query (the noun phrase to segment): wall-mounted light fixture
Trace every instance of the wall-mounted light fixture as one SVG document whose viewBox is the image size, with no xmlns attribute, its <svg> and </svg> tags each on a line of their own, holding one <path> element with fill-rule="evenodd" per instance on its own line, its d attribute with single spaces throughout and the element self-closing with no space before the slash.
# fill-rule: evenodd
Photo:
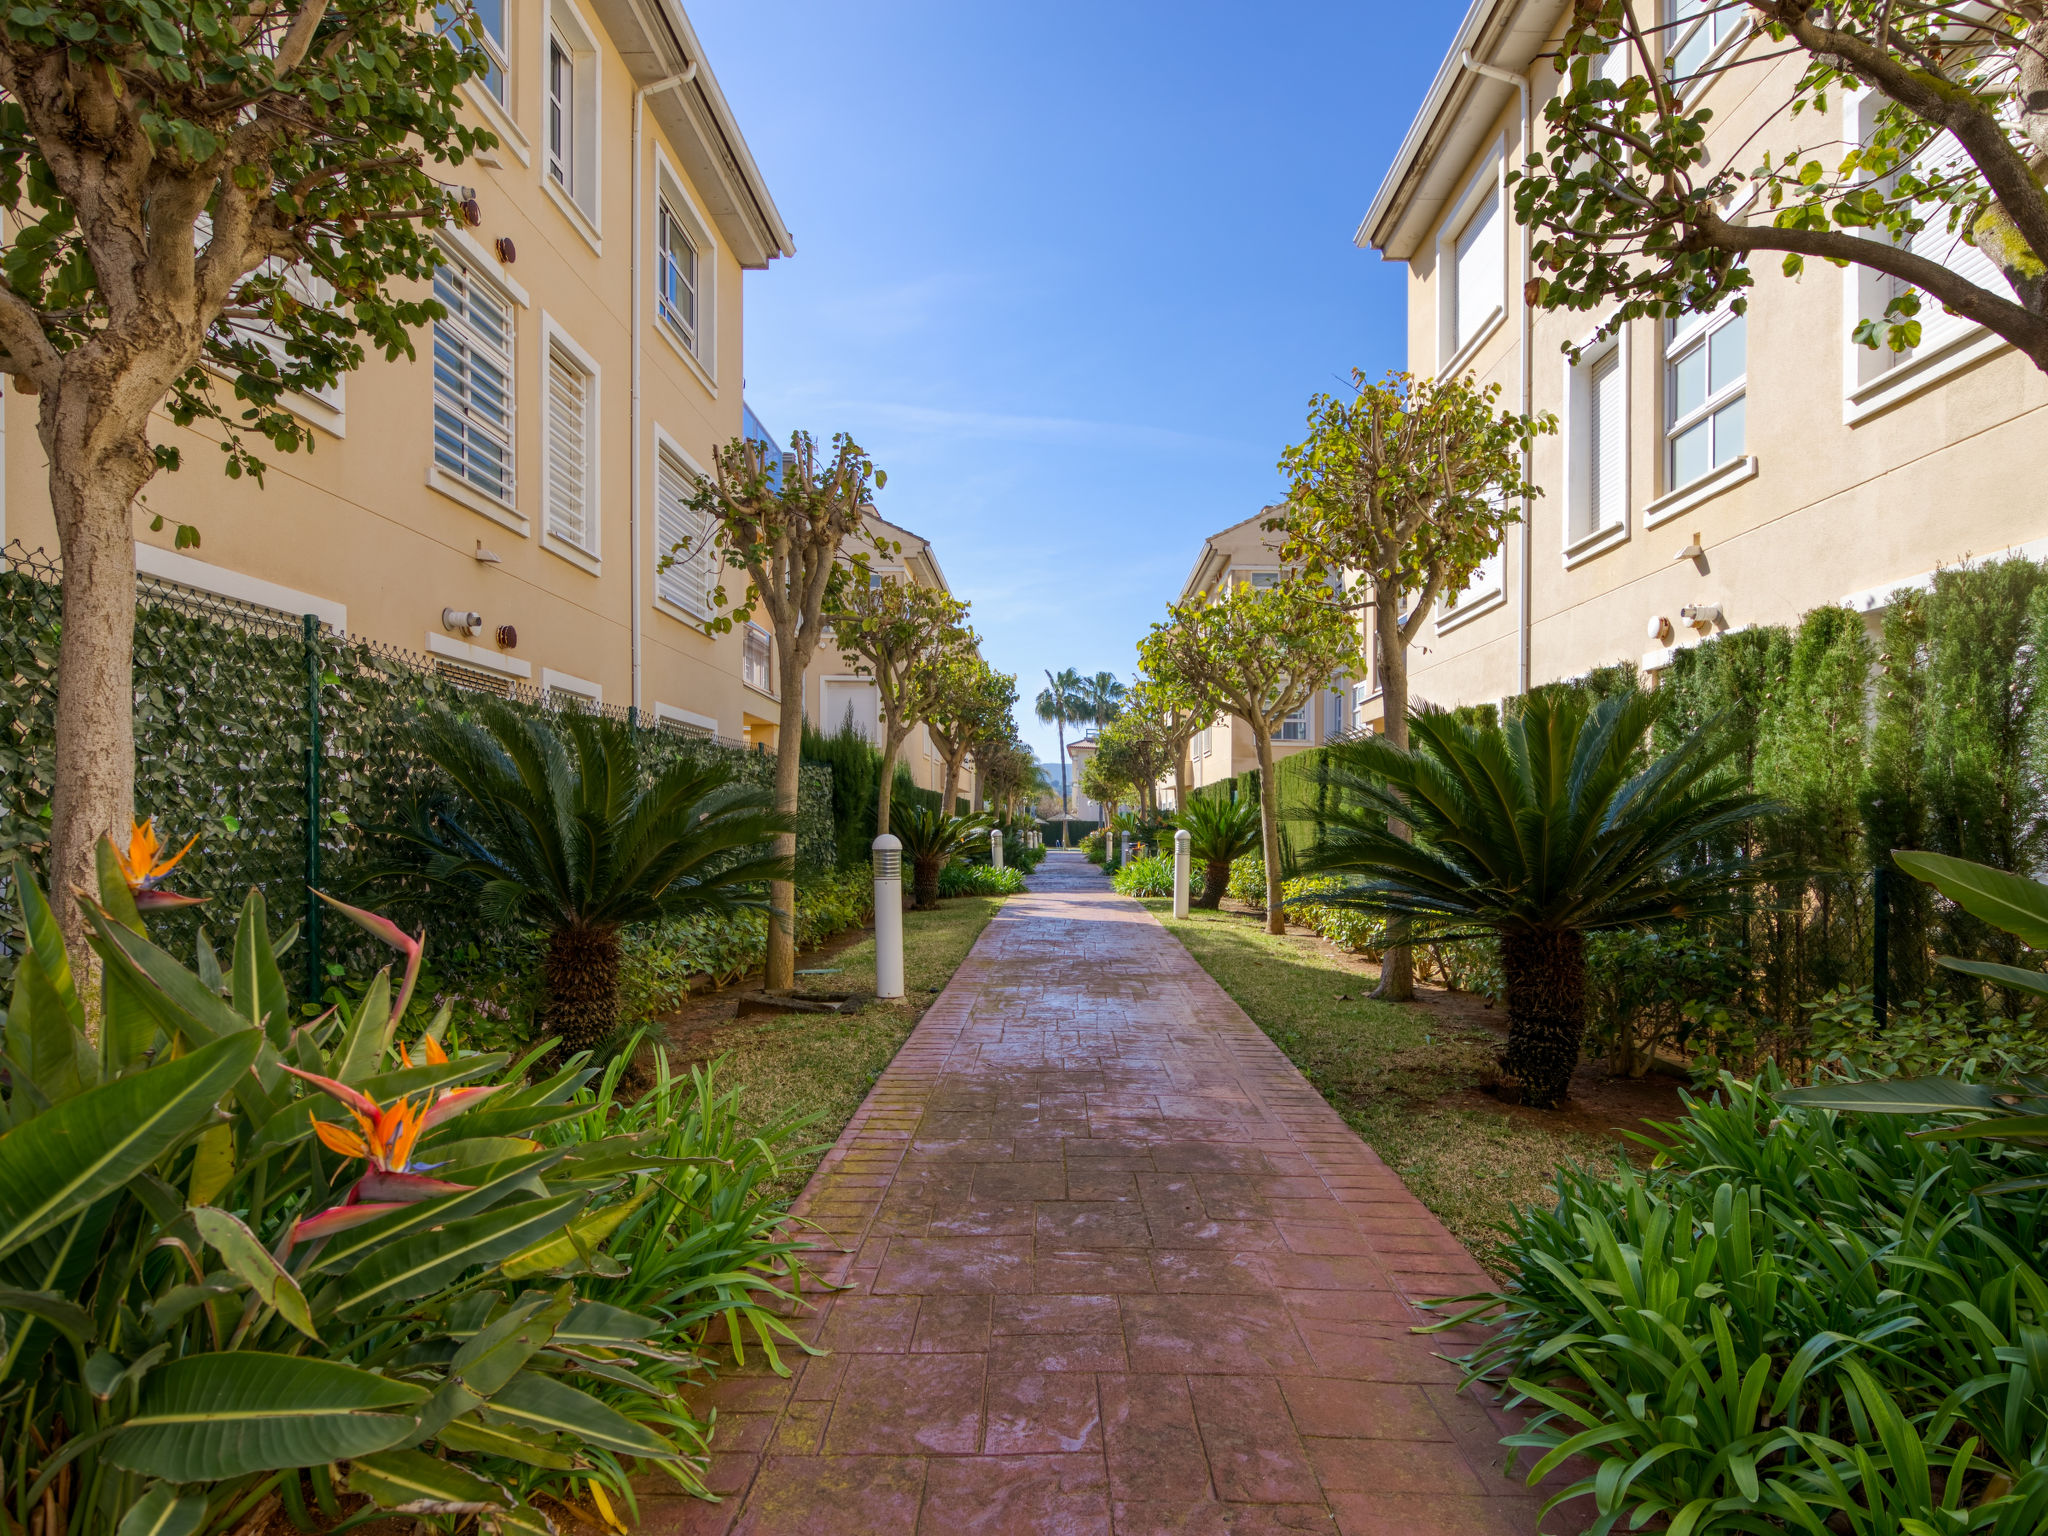
<svg viewBox="0 0 2048 1536">
<path fill-rule="evenodd" d="M 478 563 L 487 564 L 502 563 L 501 557 L 494 552 L 485 548 L 479 538 L 476 543 L 474 558 Z"/>
<path fill-rule="evenodd" d="M 1722 608 L 1718 605 L 1706 604 L 1694 604 L 1681 607 L 1679 616 L 1703 634 L 1718 628 L 1725 628 L 1726 622 Z"/>
<path fill-rule="evenodd" d="M 1674 628 L 1668 617 L 1660 614 L 1651 616 L 1647 625 L 1647 633 L 1650 640 L 1654 643 L 1662 645 L 1670 642 L 1674 633 Z"/>
<path fill-rule="evenodd" d="M 1695 531 L 1688 546 L 1682 549 L 1674 555 L 1673 562 L 1689 560 L 1699 562 L 1704 559 L 1705 551 L 1699 536 Z"/>
</svg>

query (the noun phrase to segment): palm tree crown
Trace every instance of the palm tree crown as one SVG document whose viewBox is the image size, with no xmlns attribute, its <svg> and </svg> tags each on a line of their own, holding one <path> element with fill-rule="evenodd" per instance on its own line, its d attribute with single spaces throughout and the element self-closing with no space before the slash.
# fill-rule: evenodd
<svg viewBox="0 0 2048 1536">
<path fill-rule="evenodd" d="M 1190 834 L 1190 857 L 1203 866 L 1203 890 L 1193 905 L 1216 910 L 1228 881 L 1231 864 L 1239 857 L 1258 850 L 1261 839 L 1261 816 L 1258 801 L 1250 796 L 1235 801 L 1215 795 L 1195 795 L 1177 813 L 1174 824 Z"/>
</svg>

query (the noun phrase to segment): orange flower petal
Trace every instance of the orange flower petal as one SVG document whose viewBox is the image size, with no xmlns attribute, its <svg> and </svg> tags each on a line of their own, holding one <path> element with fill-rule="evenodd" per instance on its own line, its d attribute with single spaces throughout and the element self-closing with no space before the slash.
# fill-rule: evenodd
<svg viewBox="0 0 2048 1536">
<path fill-rule="evenodd" d="M 369 1148 L 362 1138 L 345 1128 L 314 1119 L 313 1130 L 320 1141 L 331 1150 L 342 1156 L 365 1159 L 369 1158 Z"/>
<path fill-rule="evenodd" d="M 422 1036 L 423 1056 L 427 1063 L 436 1065 L 448 1063 L 449 1057 L 439 1041 L 430 1036 Z"/>
<path fill-rule="evenodd" d="M 387 1165 L 393 1169 L 402 1170 L 409 1164 L 412 1152 L 423 1130 L 421 1117 L 408 1101 L 401 1101 L 406 1111 L 387 1154 Z"/>
</svg>

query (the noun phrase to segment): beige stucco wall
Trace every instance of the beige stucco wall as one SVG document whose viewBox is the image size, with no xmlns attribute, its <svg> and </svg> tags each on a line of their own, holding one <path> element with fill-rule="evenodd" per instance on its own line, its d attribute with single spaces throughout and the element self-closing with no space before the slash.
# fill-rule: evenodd
<svg viewBox="0 0 2048 1536">
<path fill-rule="evenodd" d="M 1719 605 L 1730 627 L 1794 622 L 1809 609 L 1920 578 L 1937 566 L 1992 554 L 2048 536 L 2048 516 L 2032 483 L 2048 407 L 2048 381 L 2011 350 L 1964 346 L 1960 368 L 1932 358 L 1894 377 L 1946 373 L 1916 395 L 1901 392 L 1851 424 L 1846 397 L 1872 363 L 1846 340 L 1858 308 L 1844 287 L 1858 278 L 1816 262 L 1797 280 L 1760 257 L 1748 309 L 1746 443 L 1756 471 L 1686 509 L 1658 509 L 1678 489 L 1666 483 L 1662 423 L 1664 371 L 1658 322 L 1632 322 L 1626 337 L 1629 468 L 1624 534 L 1573 563 L 1566 558 L 1565 436 L 1540 440 L 1532 473 L 1547 494 L 1535 502 L 1529 532 L 1531 682 L 1542 683 L 1626 659 L 1653 671 L 1668 652 L 1650 633 L 1652 618 L 1668 620 L 1679 646 L 1700 638 L 1678 613 L 1687 604 Z M 1522 530 L 1509 530 L 1504 603 L 1454 626 L 1430 626 L 1411 656 L 1414 695 L 1444 706 L 1498 699 L 1515 691 Z M 1441 355 L 1438 235 L 1425 239 L 1409 264 L 1409 367 L 1427 375 L 1454 361 L 1514 406 L 1518 392 L 1522 233 L 1508 222 L 1504 322 L 1465 360 Z M 1735 69 L 1707 87 L 1715 115 L 1710 144 L 1749 157 L 1843 135 L 1839 98 L 1832 123 L 1763 121 L 1790 93 L 1795 60 Z M 1600 315 L 1538 312 L 1533 318 L 1532 395 L 1534 410 L 1565 412 L 1567 343 L 1589 338 Z M 1519 110 L 1510 96 L 1458 181 L 1480 174 L 1498 142 L 1518 161 Z M 1540 136 L 1542 102 L 1558 85 L 1547 59 L 1531 68 Z M 1704 560 L 1673 560 L 1698 534 Z"/>
<path fill-rule="evenodd" d="M 515 307 L 516 517 L 491 517 L 428 487 L 433 425 L 431 332 L 416 332 L 417 360 L 372 359 L 346 380 L 341 435 L 316 426 L 314 452 L 271 452 L 264 487 L 224 478 L 213 438 L 160 421 L 155 436 L 184 450 L 185 468 L 152 481 L 137 520 L 137 540 L 168 547 L 172 531 L 148 532 L 149 512 L 197 526 L 204 540 L 194 557 L 345 605 L 350 630 L 421 653 L 445 606 L 482 613 L 487 632 L 472 644 L 494 653 L 491 631 L 510 623 L 536 686 L 547 668 L 600 685 L 605 703 L 631 703 L 629 504 L 633 78 L 591 11 L 580 13 L 599 43 L 598 221 L 587 229 L 543 189 L 540 0 L 522 0 L 511 11 L 510 119 L 524 146 L 492 114 L 476 113 L 504 137 L 494 169 L 478 163 L 440 173 L 473 185 L 484 216 L 467 243 L 485 274 L 499 274 L 526 297 Z M 714 446 L 740 434 L 743 342 L 743 273 L 731 246 L 649 110 L 642 141 L 644 319 L 642 480 L 643 709 L 686 708 L 731 738 L 775 719 L 774 701 L 742 684 L 739 635 L 711 637 L 654 601 L 653 462 L 657 429 L 706 469 Z M 542 535 L 542 362 L 546 325 L 553 324 L 597 363 L 599 535 L 596 560 L 561 551 Z M 706 368 L 689 361 L 656 319 L 651 287 L 656 159 L 661 156 L 713 234 L 714 355 Z M 5 537 L 56 551 L 32 397 L 6 398 Z M 513 240 L 517 261 L 504 265 L 491 252 L 500 236 Z M 499 564 L 478 563 L 478 545 L 500 557 Z"/>
</svg>

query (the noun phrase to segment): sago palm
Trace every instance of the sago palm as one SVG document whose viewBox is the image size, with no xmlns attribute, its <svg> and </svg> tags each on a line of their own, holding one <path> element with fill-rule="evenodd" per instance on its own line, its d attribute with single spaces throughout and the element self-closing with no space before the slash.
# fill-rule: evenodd
<svg viewBox="0 0 2048 1536">
<path fill-rule="evenodd" d="M 938 904 L 940 876 L 947 863 L 970 852 L 977 844 L 986 845 L 989 823 L 982 818 L 947 815 L 938 805 L 921 803 L 911 807 L 893 829 L 902 842 L 903 856 L 912 866 L 915 906 L 926 911 Z"/>
<path fill-rule="evenodd" d="M 1585 1024 L 1585 934 L 1726 912 L 1738 891 L 1775 871 L 1738 853 L 1737 829 L 1773 808 L 1724 770 L 1733 745 L 1727 734 L 1703 727 L 1663 756 L 1646 760 L 1643 745 L 1656 714 L 1653 695 L 1629 694 L 1590 707 L 1579 696 L 1531 697 L 1501 725 L 1466 724 L 1445 713 L 1412 716 L 1409 750 L 1372 738 L 1331 748 L 1331 803 L 1313 818 L 1320 834 L 1303 867 L 1353 877 L 1347 891 L 1315 899 L 1407 919 L 1418 941 L 1487 936 L 1498 938 L 1510 1037 L 1501 1058 L 1503 1096 L 1553 1108 L 1567 1095 Z M 1413 830 L 1410 842 L 1388 825 L 1392 819 Z"/>
<path fill-rule="evenodd" d="M 1232 863 L 1239 857 L 1260 850 L 1261 822 L 1258 801 L 1249 797 L 1235 801 L 1217 796 L 1193 796 L 1175 818 L 1173 825 L 1190 833 L 1190 857 L 1203 867 L 1203 891 L 1191 904 L 1209 910 L 1217 909 L 1227 886 Z"/>
<path fill-rule="evenodd" d="M 554 724 L 487 702 L 470 718 L 439 712 L 423 724 L 423 746 L 457 791 L 450 813 L 416 821 L 412 836 L 425 855 L 422 871 L 433 885 L 467 893 L 484 917 L 544 932 L 546 1003 L 540 1026 L 566 1053 L 594 1047 L 616 1027 L 622 928 L 691 911 L 766 907 L 765 880 L 788 875 L 768 841 L 789 822 L 774 811 L 772 791 L 736 782 L 726 768 L 683 759 L 649 772 L 627 728 L 588 716 L 565 713 Z"/>
</svg>

